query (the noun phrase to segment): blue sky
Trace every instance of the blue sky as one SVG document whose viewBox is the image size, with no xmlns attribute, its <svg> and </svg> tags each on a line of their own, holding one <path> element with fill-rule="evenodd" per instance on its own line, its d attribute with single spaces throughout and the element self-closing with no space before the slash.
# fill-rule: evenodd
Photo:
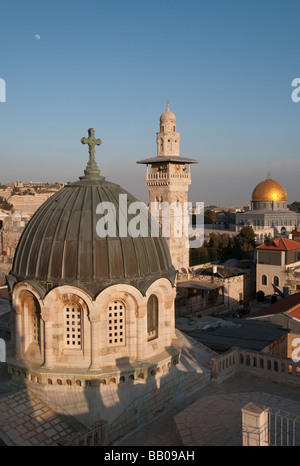
<svg viewBox="0 0 300 466">
<path fill-rule="evenodd" d="M 119 184 L 143 201 L 149 200 L 144 182 L 146 167 L 136 164 L 137 160 L 156 155 L 156 138 L 160 114 L 166 109 L 166 100 L 170 99 L 170 107 L 177 117 L 177 127 L 181 135 L 181 155 L 200 160 L 199 165 L 193 166 L 189 200 L 227 205 L 247 204 L 256 184 L 266 177 L 268 171 L 285 186 L 290 202 L 300 199 L 299 177 L 300 169 L 300 103 L 291 102 L 292 80 L 300 75 L 299 45 L 300 41 L 300 2 L 296 0 L 104 0 L 0 0 L 0 77 L 6 81 L 6 102 L 0 102 L 0 181 L 75 181 L 83 173 L 88 157 L 87 148 L 80 143 L 81 137 L 86 136 L 88 128 L 93 127 L 97 137 L 102 139 L 102 146 L 96 149 L 96 157 L 101 173 L 108 179 Z"/>
</svg>

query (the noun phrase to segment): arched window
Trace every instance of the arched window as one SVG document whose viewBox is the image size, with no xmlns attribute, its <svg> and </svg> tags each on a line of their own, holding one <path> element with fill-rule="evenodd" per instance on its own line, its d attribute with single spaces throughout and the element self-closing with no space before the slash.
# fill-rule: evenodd
<svg viewBox="0 0 300 466">
<path fill-rule="evenodd" d="M 155 295 L 151 295 L 148 300 L 147 307 L 147 323 L 148 341 L 158 338 L 158 300 L 156 296 Z"/>
<path fill-rule="evenodd" d="M 33 335 L 33 342 L 38 343 L 40 346 L 40 339 L 41 335 L 40 326 L 41 320 L 40 309 L 39 307 L 35 307 L 33 310 L 32 315 L 32 323 L 33 329 L 32 327 Z"/>
<path fill-rule="evenodd" d="M 125 346 L 125 308 L 123 302 L 115 301 L 109 305 L 108 310 L 108 346 Z"/>
<path fill-rule="evenodd" d="M 279 286 L 279 277 L 278 276 L 274 276 L 273 282 L 275 286 Z"/>
<path fill-rule="evenodd" d="M 262 285 L 267 285 L 267 276 L 266 275 L 262 275 Z"/>
<path fill-rule="evenodd" d="M 23 322 L 16 322 L 15 335 L 17 340 L 22 346 L 22 351 L 26 352 L 29 350 L 27 357 L 33 355 L 38 358 L 42 356 L 43 344 L 43 329 L 42 325 L 40 304 L 36 296 L 34 296 L 29 290 L 22 290 L 18 297 L 17 306 L 20 306 L 23 310 Z M 22 324 L 22 328 L 18 326 Z"/>
<path fill-rule="evenodd" d="M 64 309 L 65 339 L 65 346 L 69 348 L 73 348 L 81 349 L 82 345 L 82 311 L 80 305 L 76 303 L 72 303 L 66 305 Z"/>
</svg>

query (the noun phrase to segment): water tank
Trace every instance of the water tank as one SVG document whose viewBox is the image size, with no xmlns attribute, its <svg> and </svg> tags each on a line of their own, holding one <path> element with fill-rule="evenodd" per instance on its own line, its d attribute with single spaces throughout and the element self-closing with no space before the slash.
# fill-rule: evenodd
<svg viewBox="0 0 300 466">
<path fill-rule="evenodd" d="M 286 286 L 284 286 L 283 289 L 283 294 L 284 296 L 288 296 L 290 293 L 290 287 Z"/>
<path fill-rule="evenodd" d="M 271 296 L 271 304 L 273 304 L 277 302 L 277 294 L 276 296 L 275 294 Z"/>
<path fill-rule="evenodd" d="M 263 302 L 264 300 L 265 295 L 263 291 L 261 291 L 261 290 L 257 292 L 257 301 L 259 302 Z"/>
</svg>

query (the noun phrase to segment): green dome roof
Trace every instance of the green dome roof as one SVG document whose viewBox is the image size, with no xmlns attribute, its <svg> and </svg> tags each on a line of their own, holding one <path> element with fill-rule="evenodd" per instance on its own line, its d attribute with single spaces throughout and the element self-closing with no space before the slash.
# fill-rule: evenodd
<svg viewBox="0 0 300 466">
<path fill-rule="evenodd" d="M 92 295 L 96 294 L 105 287 L 117 283 L 128 283 L 142 290 L 156 278 L 165 277 L 173 282 L 175 275 L 175 270 L 172 265 L 169 250 L 165 239 L 161 237 L 150 237 L 150 223 L 147 237 L 119 237 L 118 232 L 116 237 L 98 237 L 96 230 L 96 224 L 100 217 L 96 212 L 96 207 L 100 202 L 107 201 L 114 203 L 117 213 L 117 233 L 119 225 L 119 194 L 127 194 L 128 204 L 138 200 L 118 185 L 105 181 L 101 176 L 94 179 L 84 179 L 66 186 L 47 200 L 35 213 L 25 228 L 18 244 L 11 273 L 17 280 L 33 280 L 47 290 L 55 286 L 65 284 L 72 284 L 77 285 L 89 291 Z M 126 214 L 122 207 L 120 216 Z M 128 214 L 127 226 L 130 219 Z"/>
<path fill-rule="evenodd" d="M 102 141 L 95 138 L 93 129 L 89 129 L 89 138 L 82 138 L 81 143 L 89 145 L 90 156 L 85 173 L 77 182 L 68 185 L 52 196 L 38 209 L 26 226 L 17 246 L 12 269 L 7 278 L 10 287 L 17 281 L 27 281 L 44 293 L 56 286 L 63 285 L 74 285 L 82 288 L 94 296 L 106 287 L 118 283 L 132 284 L 142 292 L 156 279 L 164 277 L 174 283 L 176 272 L 172 264 L 168 246 L 164 237 L 151 237 L 151 220 L 150 213 L 145 213 L 148 217 L 148 235 L 133 237 L 129 235 L 119 234 L 120 220 L 125 218 L 128 233 L 128 225 L 133 215 L 128 214 L 128 205 L 138 200 L 118 185 L 107 181 L 101 176 L 94 157 L 95 145 L 100 145 Z M 112 236 L 97 235 L 96 224 L 100 218 L 96 211 L 98 204 L 107 201 L 114 205 L 116 214 L 116 235 Z M 127 194 L 127 206 L 123 202 L 119 203 L 119 197 Z"/>
</svg>

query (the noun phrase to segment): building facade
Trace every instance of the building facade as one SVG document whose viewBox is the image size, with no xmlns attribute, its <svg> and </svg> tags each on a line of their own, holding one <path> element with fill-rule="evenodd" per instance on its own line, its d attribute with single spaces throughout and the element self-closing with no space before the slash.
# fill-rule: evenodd
<svg viewBox="0 0 300 466">
<path fill-rule="evenodd" d="M 229 226 L 230 230 L 238 232 L 245 226 L 251 225 L 256 234 L 257 242 L 262 243 L 268 237 L 273 237 L 278 235 L 287 234 L 296 229 L 300 220 L 300 214 L 290 211 L 287 206 L 287 193 L 283 186 L 278 182 L 272 179 L 269 173 L 268 177 L 257 185 L 253 191 L 251 199 L 251 210 L 244 212 L 230 213 L 229 218 Z"/>
<path fill-rule="evenodd" d="M 92 131 L 87 139 L 90 149 L 90 157 L 85 174 L 77 182 L 69 184 L 46 201 L 30 220 L 18 244 L 11 272 L 7 276 L 12 306 L 12 340 L 7 362 L 11 374 L 22 374 L 27 379 L 46 385 L 84 385 L 98 380 L 106 382 L 107 378 L 117 382 L 130 378 L 147 378 L 163 360 L 166 367 L 178 362 L 178 352 L 172 345 L 176 338 L 174 320 L 175 274 L 167 244 L 164 238 L 138 237 L 120 235 L 119 229 L 122 219 L 127 218 L 127 207 L 119 203 L 120 195 L 126 196 L 129 204 L 137 201 L 131 194 L 101 176 L 94 158 L 95 139 Z M 118 215 L 115 219 L 117 224 L 116 235 L 100 235 L 98 225 L 104 217 L 99 214 L 101 202 L 109 202 L 111 207 Z M 149 221 L 149 233 L 151 221 L 149 213 L 145 208 Z"/>
<path fill-rule="evenodd" d="M 300 284 L 300 278 L 295 275 L 295 273 L 300 267 L 300 243 L 289 239 L 279 238 L 268 243 L 261 245 L 256 248 L 257 254 L 256 275 L 257 291 L 263 291 L 265 295 L 273 295 L 275 291 L 274 286 L 282 292 L 282 293 L 295 292 Z M 291 280 L 291 274 L 294 274 L 294 281 Z"/>
</svg>

